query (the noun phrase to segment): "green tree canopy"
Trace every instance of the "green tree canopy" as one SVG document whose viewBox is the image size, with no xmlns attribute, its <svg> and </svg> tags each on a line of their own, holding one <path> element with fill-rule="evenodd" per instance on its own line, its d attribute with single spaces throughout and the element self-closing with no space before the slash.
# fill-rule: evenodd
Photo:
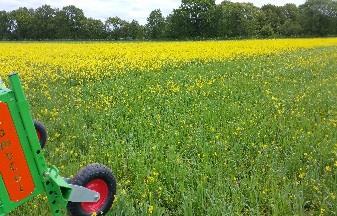
<svg viewBox="0 0 337 216">
<path fill-rule="evenodd" d="M 35 9 L 22 7 L 12 11 L 0 11 L 0 38 L 4 40 L 51 40 L 55 39 L 78 40 L 142 40 L 146 38 L 150 40 L 177 39 L 214 39 L 274 37 L 337 36 L 337 0 L 308 0 L 302 5 L 289 4 L 278 6 L 268 4 L 261 7 L 257 7 L 250 3 L 241 3 L 225 0 L 218 5 L 214 0 L 182 0 L 180 6 L 172 11 L 166 18 L 159 9 L 153 10 L 148 16 L 146 25 L 142 25 L 136 20 L 128 21 L 116 16 L 112 16 L 103 21 L 85 16 L 83 10 L 72 5 L 58 9 L 47 5 L 43 5 Z"/>
<path fill-rule="evenodd" d="M 152 11 L 147 19 L 146 29 L 147 33 L 146 31 L 147 38 L 154 39 L 159 39 L 164 37 L 165 29 L 165 19 L 162 14 L 160 9 L 157 9 Z"/>
</svg>

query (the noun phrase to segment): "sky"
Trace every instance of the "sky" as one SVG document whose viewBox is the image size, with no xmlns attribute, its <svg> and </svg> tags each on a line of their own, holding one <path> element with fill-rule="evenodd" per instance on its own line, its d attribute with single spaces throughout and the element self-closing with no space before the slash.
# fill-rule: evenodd
<svg viewBox="0 0 337 216">
<path fill-rule="evenodd" d="M 90 17 L 103 20 L 109 17 L 117 16 L 123 19 L 130 21 L 134 19 L 138 21 L 142 24 L 145 24 L 148 16 L 153 9 L 160 9 L 165 16 L 171 13 L 174 8 L 178 8 L 182 0 L 43 0 L 0 0 L 0 10 L 4 10 L 8 11 L 16 9 L 20 7 L 36 8 L 44 4 L 48 4 L 55 8 L 61 8 L 68 5 L 74 5 L 82 9 L 87 17 Z M 233 0 L 233 2 L 250 2 L 257 6 L 261 6 L 270 3 L 276 5 L 283 5 L 287 3 L 302 4 L 306 1 L 304 0 L 273 0 L 275 1 L 267 0 Z M 216 0 L 217 4 L 223 0 Z"/>
</svg>

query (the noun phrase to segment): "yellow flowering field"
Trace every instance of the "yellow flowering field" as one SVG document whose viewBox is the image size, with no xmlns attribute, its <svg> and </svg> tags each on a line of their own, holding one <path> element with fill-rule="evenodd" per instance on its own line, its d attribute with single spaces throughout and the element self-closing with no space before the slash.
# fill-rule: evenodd
<svg viewBox="0 0 337 216">
<path fill-rule="evenodd" d="M 49 134 L 49 140 L 44 153 L 49 163 L 58 166 L 63 176 L 72 176 L 84 165 L 95 162 L 105 164 L 113 169 L 118 181 L 117 198 L 109 215 L 337 215 L 337 38 L 315 39 L 295 39 L 187 42 L 36 42 L 0 43 L 0 76 L 4 79 L 9 72 L 18 71 L 22 78 L 34 117 L 46 124 Z M 48 215 L 45 198 L 41 197 L 15 211 L 12 215 Z"/>
<path fill-rule="evenodd" d="M 178 67 L 182 65 L 197 61 L 203 63 L 263 55 L 267 55 L 292 51 L 303 48 L 311 48 L 337 45 L 337 38 L 330 38 L 326 39 L 293 39 L 271 40 L 226 41 L 186 42 L 161 42 L 127 43 L 106 43 L 102 42 L 92 43 L 59 43 L 55 42 L 49 43 L 0 43 L 0 76 L 6 74 L 12 71 L 18 71 L 29 80 L 42 75 L 47 75 L 49 79 L 55 80 L 59 78 L 68 78 L 73 76 L 90 78 L 105 77 L 110 76 L 114 73 L 132 71 L 136 70 L 147 71 L 159 70 L 165 67 Z"/>
</svg>

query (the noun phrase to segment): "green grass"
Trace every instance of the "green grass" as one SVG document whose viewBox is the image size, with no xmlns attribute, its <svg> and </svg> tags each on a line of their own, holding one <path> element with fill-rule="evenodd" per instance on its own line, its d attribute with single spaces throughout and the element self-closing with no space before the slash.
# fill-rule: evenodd
<svg viewBox="0 0 337 216">
<path fill-rule="evenodd" d="M 81 167 L 93 162 L 100 162 L 112 168 L 118 180 L 118 195 L 110 215 L 147 215 L 151 210 L 154 215 L 272 215 L 337 215 L 337 71 L 336 46 L 295 52 L 276 56 L 268 56 L 208 64 L 191 64 L 179 69 L 166 69 L 154 72 L 132 72 L 111 77 L 99 82 L 73 79 L 52 83 L 46 78 L 27 84 L 31 87 L 27 92 L 35 118 L 44 122 L 49 129 L 50 139 L 44 154 L 49 163 L 58 166 L 64 176 L 74 175 Z M 47 203 L 37 199 L 11 215 L 47 215 Z"/>
</svg>

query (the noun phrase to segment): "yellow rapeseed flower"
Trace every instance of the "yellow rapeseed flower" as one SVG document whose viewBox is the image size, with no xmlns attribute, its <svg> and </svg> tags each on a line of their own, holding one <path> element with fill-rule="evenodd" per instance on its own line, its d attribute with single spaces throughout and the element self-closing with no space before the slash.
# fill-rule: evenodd
<svg viewBox="0 0 337 216">
<path fill-rule="evenodd" d="M 34 42 L 22 43 L 1 43 L 0 48 L 0 77 L 8 74 L 13 71 L 19 71 L 26 81 L 33 80 L 37 77 L 45 77 L 49 80 L 54 81 L 61 79 L 73 80 L 75 78 L 96 79 L 113 76 L 117 73 L 125 73 L 129 71 L 141 71 L 145 72 L 159 70 L 165 67 L 176 67 L 193 62 L 199 62 L 203 63 L 264 55 L 276 54 L 306 48 L 333 46 L 337 46 L 337 38 L 331 38 L 321 39 L 294 39 L 260 40 L 224 41 L 180 42 L 141 42 L 119 43 L 101 42 L 83 43 L 79 42 L 69 43 L 38 43 Z M 299 65 L 311 63 L 306 60 L 302 59 L 295 63 Z M 170 88 L 174 92 L 180 91 L 179 86 L 174 85 Z M 206 84 L 202 80 L 196 83 L 196 87 L 201 87 Z M 103 102 L 109 101 L 109 98 L 102 98 Z M 47 89 L 48 88 L 41 85 L 41 88 Z M 49 91 L 45 93 L 49 96 Z"/>
</svg>

